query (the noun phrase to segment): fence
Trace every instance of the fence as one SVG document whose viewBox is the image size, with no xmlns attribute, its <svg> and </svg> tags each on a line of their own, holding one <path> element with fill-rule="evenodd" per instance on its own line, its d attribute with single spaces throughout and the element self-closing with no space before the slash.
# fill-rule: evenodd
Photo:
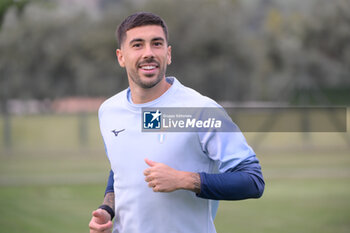
<svg viewBox="0 0 350 233">
<path fill-rule="evenodd" d="M 103 149 L 103 141 L 100 135 L 97 113 L 63 114 L 51 114 L 38 114 L 16 115 L 11 116 L 7 115 L 0 115 L 0 151 L 9 151 L 15 149 Z M 323 148 L 327 147 L 342 148 L 348 149 L 350 144 L 349 123 L 350 121 L 347 113 L 347 132 L 307 133 L 309 132 L 277 132 L 273 133 L 263 132 L 244 132 L 249 143 L 254 147 L 282 149 L 298 148 L 305 149 L 305 147 L 312 148 Z M 349 113 L 349 107 L 346 111 Z"/>
<path fill-rule="evenodd" d="M 89 113 L 82 113 L 80 114 L 41 114 L 6 116 L 4 115 L 0 117 L 0 128 L 1 132 L 0 139 L 0 147 L 6 150 L 10 150 L 15 148 L 32 149 L 40 148 L 45 149 L 66 148 L 70 149 L 85 148 L 99 148 L 104 146 L 100 135 L 97 114 Z"/>
</svg>

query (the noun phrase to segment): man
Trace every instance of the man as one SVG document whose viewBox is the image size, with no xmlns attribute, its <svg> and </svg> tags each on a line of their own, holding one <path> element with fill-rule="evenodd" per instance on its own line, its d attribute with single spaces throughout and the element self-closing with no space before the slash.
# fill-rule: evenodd
<svg viewBox="0 0 350 233">
<path fill-rule="evenodd" d="M 106 100 L 99 109 L 100 127 L 111 169 L 103 205 L 93 212 L 89 226 L 91 233 L 102 232 L 111 232 L 113 225 L 113 233 L 142 233 L 186 232 L 211 233 L 215 232 L 214 219 L 218 204 L 217 200 L 239 200 L 249 198 L 260 198 L 264 189 L 264 183 L 259 163 L 253 150 L 248 146 L 241 132 L 217 132 L 213 131 L 203 132 L 147 133 L 141 131 L 141 107 L 209 107 L 222 108 L 216 102 L 183 85 L 174 77 L 165 77 L 166 68 L 171 62 L 171 48 L 168 44 L 168 31 L 165 22 L 154 14 L 140 12 L 127 17 L 118 28 L 119 48 L 116 52 L 120 66 L 126 69 L 129 84 L 129 88 Z M 115 214 L 114 225 L 111 221 Z"/>
</svg>

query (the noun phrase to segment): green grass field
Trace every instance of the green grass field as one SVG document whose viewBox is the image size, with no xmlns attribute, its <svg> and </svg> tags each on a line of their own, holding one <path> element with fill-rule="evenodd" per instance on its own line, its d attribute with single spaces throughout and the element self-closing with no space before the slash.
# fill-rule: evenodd
<svg viewBox="0 0 350 233">
<path fill-rule="evenodd" d="M 88 232 L 88 225 L 91 215 L 91 211 L 101 204 L 109 168 L 99 133 L 96 116 L 92 115 L 88 117 L 87 143 L 81 144 L 79 138 L 77 117 L 72 115 L 64 116 L 38 116 L 16 117 L 12 119 L 12 149 L 6 149 L 0 135 L 0 232 L 13 233 L 27 233 L 56 232 L 79 233 Z M 266 183 L 265 193 L 261 199 L 232 202 L 221 202 L 215 223 L 219 233 L 273 232 L 337 233 L 350 232 L 350 148 L 340 133 L 315 133 L 309 134 L 287 133 L 260 134 L 263 139 L 255 149 L 261 162 Z M 253 142 L 257 134 L 246 133 L 248 142 Z M 4 126 L 0 122 L 0 131 Z"/>
</svg>

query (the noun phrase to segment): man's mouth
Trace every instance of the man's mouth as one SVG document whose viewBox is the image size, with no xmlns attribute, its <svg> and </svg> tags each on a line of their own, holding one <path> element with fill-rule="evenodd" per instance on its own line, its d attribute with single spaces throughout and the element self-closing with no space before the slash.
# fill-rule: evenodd
<svg viewBox="0 0 350 233">
<path fill-rule="evenodd" d="M 152 70 L 157 68 L 157 66 L 153 65 L 146 65 L 144 66 L 140 66 L 141 69 L 146 70 Z"/>
<path fill-rule="evenodd" d="M 138 65 L 138 68 L 143 70 L 144 71 L 152 71 L 158 68 L 159 68 L 159 64 L 158 63 L 153 61 L 154 62 L 144 62 Z"/>
</svg>

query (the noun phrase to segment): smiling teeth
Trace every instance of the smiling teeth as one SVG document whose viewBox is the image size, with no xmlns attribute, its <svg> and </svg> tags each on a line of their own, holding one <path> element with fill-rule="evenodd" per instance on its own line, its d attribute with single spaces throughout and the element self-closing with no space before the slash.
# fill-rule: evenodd
<svg viewBox="0 0 350 233">
<path fill-rule="evenodd" d="M 142 69 L 149 70 L 155 69 L 157 67 L 153 66 L 143 66 Z"/>
</svg>

